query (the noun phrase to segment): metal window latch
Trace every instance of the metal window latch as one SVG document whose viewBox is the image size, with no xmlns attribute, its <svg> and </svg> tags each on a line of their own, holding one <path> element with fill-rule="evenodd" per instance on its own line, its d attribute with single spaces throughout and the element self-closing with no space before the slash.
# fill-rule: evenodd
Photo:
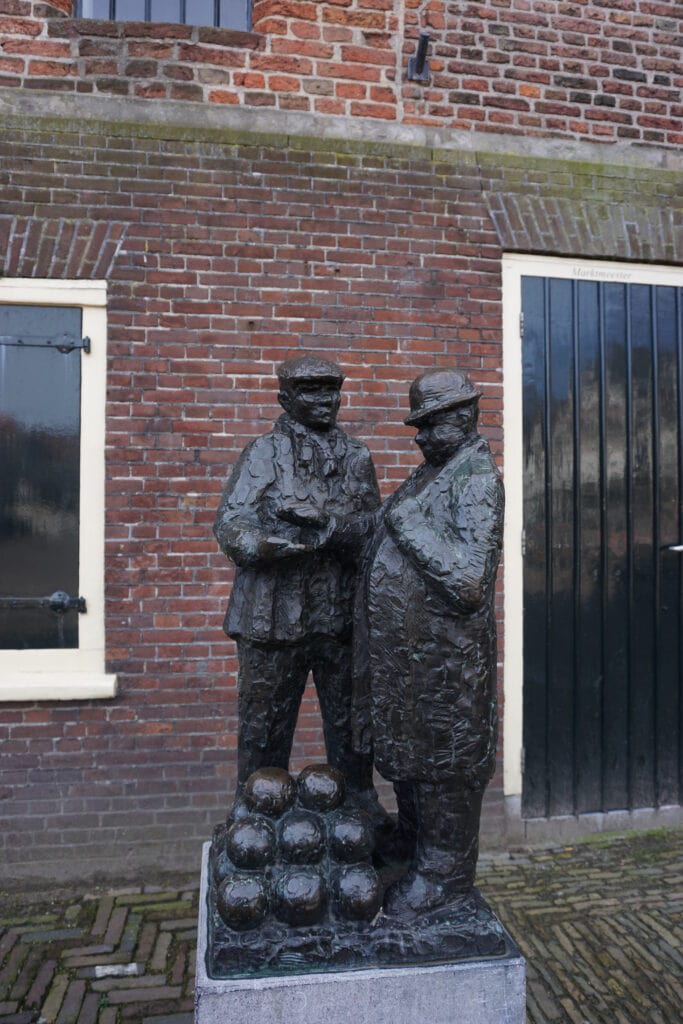
<svg viewBox="0 0 683 1024">
<path fill-rule="evenodd" d="M 69 610 L 74 609 L 80 613 L 87 613 L 86 601 L 84 597 L 72 597 L 63 591 L 57 591 L 48 597 L 28 597 L 0 596 L 0 609 L 9 609 L 13 610 L 46 608 L 56 613 L 62 614 Z"/>
<path fill-rule="evenodd" d="M 78 339 L 65 334 L 59 338 L 55 339 L 52 344 L 62 353 L 67 354 L 75 349 L 81 349 L 84 353 L 89 354 L 91 350 L 91 341 L 88 336 Z"/>
<path fill-rule="evenodd" d="M 60 353 L 67 354 L 75 350 L 81 350 L 88 355 L 91 350 L 91 340 L 88 336 L 81 338 L 66 333 L 56 337 L 50 336 L 28 335 L 21 336 L 17 335 L 0 335 L 0 345 L 28 347 L 49 347 L 57 349 Z"/>
</svg>

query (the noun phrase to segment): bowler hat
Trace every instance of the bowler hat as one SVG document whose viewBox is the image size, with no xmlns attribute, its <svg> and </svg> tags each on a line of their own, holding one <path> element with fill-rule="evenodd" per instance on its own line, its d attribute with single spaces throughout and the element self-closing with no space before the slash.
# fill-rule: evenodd
<svg viewBox="0 0 683 1024">
<path fill-rule="evenodd" d="M 410 415 L 403 421 L 408 425 L 417 425 L 427 419 L 434 413 L 477 401 L 481 396 L 481 392 L 475 389 L 467 375 L 454 370 L 436 369 L 425 372 L 412 383 L 409 391 Z"/>
<path fill-rule="evenodd" d="M 344 374 L 338 365 L 330 360 L 309 355 L 305 355 L 287 360 L 278 367 L 277 374 L 281 385 L 289 385 L 309 381 L 320 383 L 334 383 L 340 387 L 344 380 Z"/>
</svg>

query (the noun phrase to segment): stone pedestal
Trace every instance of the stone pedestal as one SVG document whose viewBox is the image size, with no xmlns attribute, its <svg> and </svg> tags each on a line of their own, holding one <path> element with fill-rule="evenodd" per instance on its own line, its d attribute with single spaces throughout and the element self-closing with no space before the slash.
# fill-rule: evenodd
<svg viewBox="0 0 683 1024">
<path fill-rule="evenodd" d="M 195 1006 L 195 1024 L 360 1024 L 455 1024 L 525 1024 L 525 962 L 510 939 L 507 955 L 497 958 L 430 965 L 219 980 L 210 978 L 206 971 L 208 930 L 207 907 L 209 843 L 204 845 L 200 899 Z"/>
</svg>

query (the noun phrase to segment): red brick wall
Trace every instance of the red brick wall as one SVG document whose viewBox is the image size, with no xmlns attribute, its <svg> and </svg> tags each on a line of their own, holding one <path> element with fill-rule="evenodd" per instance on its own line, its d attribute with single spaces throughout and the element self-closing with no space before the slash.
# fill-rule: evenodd
<svg viewBox="0 0 683 1024">
<path fill-rule="evenodd" d="M 0 708 L 0 747 L 8 765 L 0 779 L 1 847 L 11 871 L 74 871 L 72 849 L 78 848 L 78 870 L 123 869 L 145 859 L 177 865 L 185 854 L 194 868 L 196 845 L 224 810 L 234 772 L 236 651 L 220 630 L 232 572 L 212 539 L 211 524 L 225 474 L 248 439 L 266 430 L 278 412 L 273 374 L 277 363 L 302 347 L 338 358 L 348 372 L 342 423 L 369 442 L 386 492 L 402 479 L 416 460 L 411 431 L 400 425 L 409 381 L 425 366 L 456 362 L 485 387 L 484 428 L 501 454 L 500 247 L 483 198 L 510 186 L 464 154 L 291 139 L 289 147 L 221 136 L 182 142 L 192 131 L 54 121 L 3 128 L 0 242 L 9 253 L 8 276 L 67 276 L 67 269 L 108 280 L 110 343 L 107 493 L 107 636 L 109 668 L 119 674 L 121 692 L 117 700 Z M 680 146 L 680 18 L 670 5 L 634 0 L 567 4 L 546 0 L 493 0 L 488 4 L 354 0 L 347 4 L 263 0 L 255 5 L 255 34 L 176 26 L 74 21 L 29 0 L 0 0 L 0 85 L 29 90 L 216 103 L 376 118 L 486 131 Z M 510 176 L 523 190 L 574 193 L 570 172 L 518 165 Z M 432 81 L 426 88 L 403 81 L 418 29 L 433 32 Z M 307 703 L 298 736 L 297 763 L 321 752 L 315 704 Z M 638 181 L 619 179 L 620 202 L 638 204 Z M 614 168 L 607 167 L 605 202 L 615 202 Z M 597 177 L 581 186 L 584 197 L 597 187 Z M 669 206 L 666 191 L 647 200 Z"/>
<path fill-rule="evenodd" d="M 171 99 L 364 117 L 480 132 L 641 143 L 678 148 L 683 142 L 683 15 L 680 5 L 649 0 L 492 0 L 482 3 L 433 0 L 349 0 L 345 3 L 304 0 L 255 0 L 252 34 L 186 26 L 96 22 L 53 17 L 68 0 L 56 0 L 53 8 L 33 0 L 0 0 L 0 78 L 0 85 L 155 99 Z M 420 30 L 431 32 L 430 59 L 432 76 L 428 85 L 406 81 L 407 64 Z"/>
<path fill-rule="evenodd" d="M 10 767 L 2 776 L 8 825 L 0 834 L 11 869 L 31 863 L 53 872 L 77 845 L 80 864 L 136 861 L 147 844 L 165 845 L 169 862 L 193 847 L 224 811 L 235 770 L 235 647 L 221 632 L 232 571 L 217 548 L 210 529 L 226 473 L 249 438 L 266 431 L 278 412 L 274 374 L 278 362 L 302 348 L 337 357 L 348 374 L 341 420 L 349 431 L 368 439 L 385 491 L 394 487 L 417 461 L 411 430 L 402 425 L 409 383 L 423 367 L 456 361 L 485 387 L 485 428 L 500 451 L 500 271 L 498 243 L 481 196 L 481 180 L 471 161 L 434 164 L 426 151 L 367 156 L 337 142 L 319 150 L 163 140 L 160 136 L 102 135 L 98 126 L 78 134 L 12 128 L 5 132 L 3 146 L 13 162 L 16 191 L 3 212 L 48 217 L 50 194 L 62 219 L 125 224 L 123 242 L 109 273 L 109 335 L 106 588 L 108 667 L 119 674 L 120 696 L 113 701 L 7 706 L 0 709 L 0 745 Z M 309 704 L 299 732 L 298 763 L 321 753 L 318 718 Z"/>
<path fill-rule="evenodd" d="M 683 143 L 683 10 L 677 3 L 637 0 L 491 0 L 483 3 L 407 3 L 417 9 L 405 22 L 431 28 L 435 36 L 432 84 L 427 91 L 409 83 L 403 85 L 405 120 L 482 131 L 544 136 L 586 138 L 596 141 L 632 140 L 676 147 Z"/>
</svg>

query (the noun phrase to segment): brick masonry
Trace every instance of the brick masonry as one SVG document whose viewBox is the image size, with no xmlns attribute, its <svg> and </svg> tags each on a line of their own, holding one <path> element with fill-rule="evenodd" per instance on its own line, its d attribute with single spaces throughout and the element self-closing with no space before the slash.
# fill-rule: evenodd
<svg viewBox="0 0 683 1024">
<path fill-rule="evenodd" d="M 164 131 L 107 133 L 103 125 L 85 125 L 77 132 L 5 126 L 5 153 L 13 152 L 12 192 L 4 208 L 21 227 L 25 215 L 62 224 L 127 225 L 109 273 L 109 339 L 106 574 L 108 667 L 119 674 L 120 694 L 116 701 L 2 709 L 0 741 L 12 768 L 3 780 L 9 826 L 1 836 L 9 868 L 22 872 L 67 860 L 71 845 L 92 864 L 147 848 L 176 862 L 224 810 L 232 776 L 235 738 L 235 650 L 220 629 L 232 572 L 212 540 L 211 525 L 223 479 L 243 445 L 276 417 L 275 365 L 301 347 L 339 358 L 349 375 L 342 420 L 370 442 L 385 491 L 395 486 L 417 459 L 402 419 L 408 383 L 419 369 L 456 357 L 487 387 L 484 423 L 500 452 L 499 287 L 498 246 L 472 158 L 436 168 L 428 152 L 381 153 L 338 144 L 320 148 L 301 140 L 284 152 L 277 138 L 218 144 L 165 138 Z M 300 725 L 298 756 L 320 755 L 320 730 L 316 709 L 310 702 Z M 54 245 L 46 276 L 66 271 Z M 74 249 L 85 257 L 91 236 L 84 234 Z"/>
<path fill-rule="evenodd" d="M 211 524 L 224 476 L 248 439 L 266 430 L 278 411 L 273 374 L 278 362 L 299 350 L 316 350 L 340 359 L 348 375 L 341 421 L 370 444 L 385 494 L 393 489 L 417 461 L 410 431 L 401 425 L 408 383 L 422 368 L 458 361 L 485 390 L 483 425 L 502 464 L 501 252 L 508 250 L 667 261 L 681 259 L 681 175 L 662 167 L 680 146 L 680 20 L 669 5 L 630 0 L 594 4 L 496 0 L 486 4 L 352 0 L 347 4 L 262 0 L 254 5 L 254 33 L 162 25 L 73 21 L 67 1 L 0 0 L 0 186 L 0 260 L 6 277 L 107 278 L 109 287 L 106 618 L 108 667 L 119 674 L 120 694 L 114 701 L 6 705 L 0 709 L 0 744 L 7 764 L 0 781 L 0 853 L 7 873 L 64 875 L 196 862 L 198 845 L 225 809 L 234 772 L 236 651 L 220 630 L 232 572 L 212 542 Z M 316 700 L 308 693 L 297 734 L 295 768 L 322 754 Z M 403 81 L 419 28 L 432 31 L 432 81 L 427 88 Z M 540 159 L 507 153 L 519 132 L 553 146 L 572 145 L 574 160 Z M 500 775 L 489 790 L 486 838 L 505 842 Z M 372 142 L 384 122 L 411 138 L 431 133 L 429 146 Z M 277 119 L 314 117 L 309 131 L 278 130 Z M 626 146 L 639 155 L 640 167 L 609 161 Z M 367 137 L 355 143 L 342 138 L 352 120 Z M 456 131 L 469 138 L 469 149 L 446 145 Z M 107 104 L 106 114 L 78 113 L 94 101 Z M 49 116 L 55 96 L 74 108 Z M 259 135 L 257 121 L 272 110 L 275 120 Z M 229 128 L 226 117 L 241 110 L 243 127 Z M 584 146 L 584 140 L 620 143 L 616 148 Z"/>
<path fill-rule="evenodd" d="M 177 25 L 105 22 L 69 19 L 69 0 L 49 5 L 37 0 L 0 0 L 0 86 L 33 89 L 314 112 L 324 116 L 342 115 L 497 134 L 653 144 L 675 149 L 683 144 L 682 66 L 683 15 L 676 4 L 644 0 L 490 0 L 476 4 L 457 0 L 348 0 L 344 3 L 303 0 L 255 0 L 252 33 Z M 429 83 L 407 82 L 406 69 L 420 31 L 431 33 Z"/>
<path fill-rule="evenodd" d="M 591 165 L 375 144 L 140 125 L 5 117 L 3 166 L 10 171 L 0 226 L 6 241 L 6 273 L 25 276 L 107 275 L 109 286 L 106 579 L 108 668 L 119 674 L 120 694 L 114 701 L 5 706 L 0 712 L 0 743 L 10 766 L 1 780 L 5 822 L 0 839 L 9 873 L 73 872 L 72 848 L 79 849 L 79 872 L 149 862 L 176 865 L 196 856 L 197 844 L 224 810 L 234 769 L 236 651 L 220 630 L 232 572 L 216 548 L 210 529 L 225 473 L 247 440 L 266 429 L 278 411 L 273 373 L 278 362 L 299 349 L 314 350 L 339 358 L 348 375 L 342 417 L 345 427 L 369 441 L 385 493 L 393 489 L 417 461 L 411 431 L 401 425 L 409 381 L 424 367 L 456 361 L 484 388 L 483 425 L 501 462 L 501 246 L 490 197 L 520 193 L 546 197 L 566 190 L 591 202 L 669 207 L 677 179 L 673 172 Z M 297 735 L 296 766 L 322 752 L 316 703 L 309 694 Z M 488 833 L 502 840 L 502 793 L 497 781 L 490 790 Z M 604 236 L 603 255 L 617 255 L 616 244 Z"/>
<path fill-rule="evenodd" d="M 580 252 L 584 257 L 603 256 L 608 252 L 616 257 L 648 262 L 656 252 L 659 260 L 674 263 L 683 263 L 683 209 L 674 207 L 606 204 L 595 198 L 579 200 L 568 195 L 545 195 L 531 192 L 522 194 L 490 193 L 486 198 L 503 250 L 510 252 L 552 252 L 565 255 Z M 673 190 L 678 186 L 672 179 Z"/>
</svg>

